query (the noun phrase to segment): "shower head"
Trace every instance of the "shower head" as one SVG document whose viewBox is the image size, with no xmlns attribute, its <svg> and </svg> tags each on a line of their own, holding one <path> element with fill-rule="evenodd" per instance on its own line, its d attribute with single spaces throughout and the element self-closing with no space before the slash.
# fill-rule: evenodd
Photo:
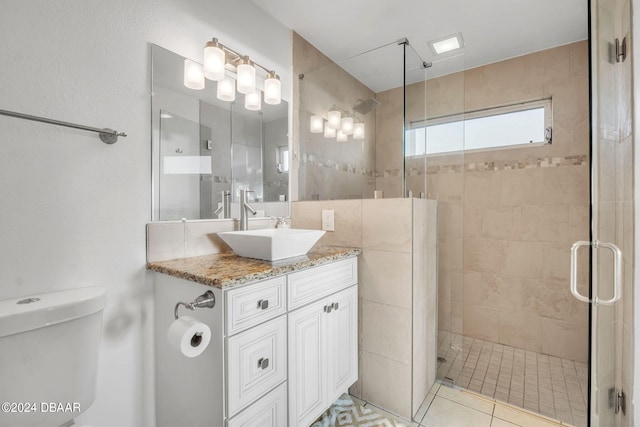
<svg viewBox="0 0 640 427">
<path fill-rule="evenodd" d="M 359 99 L 355 106 L 353 108 L 354 111 L 360 114 L 365 115 L 372 111 L 378 107 L 382 104 L 374 98 L 370 98 L 364 101 Z"/>
</svg>

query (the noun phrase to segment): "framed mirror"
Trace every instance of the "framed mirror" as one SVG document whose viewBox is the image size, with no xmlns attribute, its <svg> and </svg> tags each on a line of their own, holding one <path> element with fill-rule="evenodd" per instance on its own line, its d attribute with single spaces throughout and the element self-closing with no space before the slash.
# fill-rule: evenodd
<svg viewBox="0 0 640 427">
<path fill-rule="evenodd" d="M 217 96 L 217 82 L 207 80 L 203 90 L 193 90 L 184 85 L 185 58 L 160 46 L 152 45 L 152 121 L 153 221 L 188 219 L 226 219 L 239 217 L 239 190 L 251 190 L 249 200 L 257 212 L 257 216 L 289 216 L 289 105 L 284 99 L 277 105 L 262 103 L 259 110 L 246 109 L 244 95 L 237 93 L 234 102 L 221 101 Z"/>
</svg>

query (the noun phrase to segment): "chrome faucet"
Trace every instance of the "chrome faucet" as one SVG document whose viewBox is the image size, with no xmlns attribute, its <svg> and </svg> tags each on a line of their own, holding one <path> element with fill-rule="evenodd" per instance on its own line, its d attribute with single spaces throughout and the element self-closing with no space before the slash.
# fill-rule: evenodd
<svg viewBox="0 0 640 427">
<path fill-rule="evenodd" d="M 219 215 L 222 211 L 223 215 L 222 218 L 226 219 L 231 217 L 231 193 L 228 189 L 221 192 L 222 196 L 222 203 L 214 213 L 215 215 Z"/>
<path fill-rule="evenodd" d="M 254 192 L 250 190 L 240 190 L 240 230 L 248 230 L 248 218 L 247 211 L 251 212 L 252 215 L 256 215 L 257 211 L 250 206 L 247 201 L 247 193 Z"/>
</svg>

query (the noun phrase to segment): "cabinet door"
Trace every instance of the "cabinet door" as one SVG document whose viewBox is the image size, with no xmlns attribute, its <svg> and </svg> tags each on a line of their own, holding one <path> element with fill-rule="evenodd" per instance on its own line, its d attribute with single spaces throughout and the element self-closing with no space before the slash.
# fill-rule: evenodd
<svg viewBox="0 0 640 427">
<path fill-rule="evenodd" d="M 328 314 L 323 310 L 326 304 L 323 300 L 289 313 L 288 317 L 289 337 L 289 426 L 309 426 L 327 407 L 326 389 L 326 318 Z"/>
<path fill-rule="evenodd" d="M 328 390 L 328 404 L 332 403 L 356 381 L 358 377 L 358 286 L 353 286 L 328 298 L 329 304 L 333 307 L 327 318 L 328 323 L 327 332 Z"/>
</svg>

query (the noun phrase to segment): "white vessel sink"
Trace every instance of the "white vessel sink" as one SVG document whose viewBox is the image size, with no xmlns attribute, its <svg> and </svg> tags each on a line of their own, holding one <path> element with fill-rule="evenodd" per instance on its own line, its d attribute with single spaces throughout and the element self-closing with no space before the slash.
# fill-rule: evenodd
<svg viewBox="0 0 640 427">
<path fill-rule="evenodd" d="M 273 229 L 266 229 L 226 232 L 219 232 L 218 234 L 223 241 L 228 244 L 235 253 L 240 256 L 265 260 L 272 261 L 304 255 L 308 252 L 319 239 L 324 235 L 325 231 L 318 230 L 296 229 L 283 229 L 275 228 Z"/>
</svg>

